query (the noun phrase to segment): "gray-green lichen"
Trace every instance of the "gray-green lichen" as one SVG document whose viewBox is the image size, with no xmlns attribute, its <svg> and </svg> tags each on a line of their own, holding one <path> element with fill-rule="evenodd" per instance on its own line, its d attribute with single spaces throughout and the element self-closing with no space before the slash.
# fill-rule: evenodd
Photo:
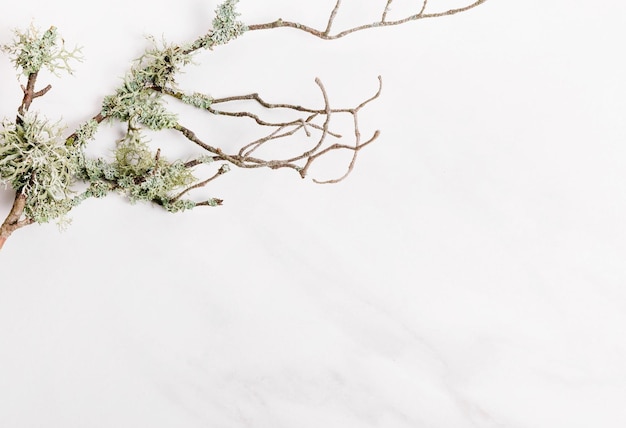
<svg viewBox="0 0 626 428">
<path fill-rule="evenodd" d="M 162 94 L 147 88 L 146 83 L 142 83 L 140 79 L 132 72 L 127 76 L 123 85 L 116 91 L 115 95 L 105 97 L 103 102 L 101 114 L 105 117 L 110 118 L 114 118 L 123 122 L 143 125 L 153 130 L 159 130 L 169 128 L 173 128 L 177 122 L 177 116 L 173 113 L 169 112 L 165 107 Z"/>
<path fill-rule="evenodd" d="M 195 92 L 186 95 L 176 87 L 176 75 L 191 62 L 196 50 L 226 43 L 242 34 L 248 28 L 236 18 L 235 6 L 239 0 L 226 0 L 217 7 L 212 30 L 192 43 L 180 46 L 152 41 L 152 46 L 135 62 L 113 95 L 104 98 L 99 117 L 83 122 L 67 140 L 62 137 L 63 126 L 28 110 L 30 103 L 19 113 L 17 120 L 3 120 L 0 125 L 0 184 L 6 184 L 27 197 L 23 215 L 36 222 L 45 223 L 55 219 L 61 224 L 67 224 L 66 213 L 88 198 L 102 198 L 112 192 L 123 193 L 133 202 L 146 201 L 158 204 L 168 211 L 175 212 L 191 209 L 199 205 L 215 206 L 221 204 L 221 200 L 213 198 L 197 203 L 182 197 L 199 182 L 192 174 L 191 165 L 213 162 L 213 155 L 206 155 L 186 164 L 179 160 L 171 162 L 157 152 L 152 152 L 142 133 L 142 129 L 159 130 L 173 128 L 178 125 L 177 116 L 166 108 L 164 90 L 179 94 L 182 102 L 201 109 L 209 109 L 213 100 L 210 96 Z M 32 26 L 24 31 L 16 30 L 13 42 L 0 48 L 9 55 L 17 70 L 34 83 L 38 72 L 44 68 L 55 74 L 64 71 L 72 73 L 71 60 L 81 60 L 80 49 L 67 50 L 55 26 L 42 33 Z M 127 136 L 118 143 L 112 160 L 88 158 L 83 151 L 89 142 L 93 140 L 102 119 L 115 119 L 128 124 Z M 76 183 L 82 181 L 88 186 L 81 192 L 75 191 Z M 220 171 L 226 172 L 224 165 Z"/>
<path fill-rule="evenodd" d="M 191 63 L 192 55 L 179 46 L 163 43 L 163 47 L 158 47 L 154 39 L 150 38 L 153 46 L 137 59 L 125 77 L 122 85 L 117 89 L 115 94 L 104 98 L 101 114 L 106 117 L 143 125 L 153 130 L 158 130 L 175 127 L 177 116 L 166 109 L 162 94 L 158 89 L 168 87 L 176 87 L 175 77 L 185 65 Z"/>
<path fill-rule="evenodd" d="M 94 119 L 90 119 L 78 127 L 74 134 L 75 138 L 71 141 L 68 141 L 68 144 L 76 144 L 81 147 L 86 145 L 89 141 L 93 140 L 100 124 Z"/>
<path fill-rule="evenodd" d="M 63 41 L 59 36 L 56 27 L 52 26 L 41 35 L 36 27 L 31 25 L 26 31 L 14 30 L 15 38 L 13 42 L 2 46 L 2 50 L 8 53 L 11 57 L 16 69 L 20 70 L 26 76 L 38 72 L 44 67 L 56 75 L 61 71 L 65 71 L 71 74 L 73 70 L 70 65 L 70 61 L 75 60 L 81 61 L 82 59 L 79 46 L 70 51 L 66 49 Z"/>
<path fill-rule="evenodd" d="M 184 93 L 180 99 L 182 102 L 200 109 L 205 109 L 203 110 L 209 109 L 213 101 L 213 98 L 207 95 L 196 92 L 190 95 Z"/>
<path fill-rule="evenodd" d="M 212 39 L 214 44 L 217 45 L 224 44 L 242 35 L 247 29 L 246 25 L 236 19 L 240 14 L 235 11 L 235 7 L 239 0 L 226 0 L 225 2 L 219 5 L 215 12 L 216 15 L 213 21 L 213 28 Z"/>
<path fill-rule="evenodd" d="M 240 14 L 235 11 L 235 7 L 239 0 L 226 0 L 217 7 L 215 11 L 215 17 L 213 20 L 213 29 L 207 34 L 197 39 L 190 47 L 193 50 L 201 48 L 207 49 L 211 49 L 215 46 L 227 43 L 243 34 L 248 28 L 245 24 L 237 19 Z"/>
<path fill-rule="evenodd" d="M 21 191 L 28 196 L 25 211 L 28 217 L 42 224 L 67 213 L 73 207 L 70 201 L 71 187 L 74 182 L 82 154 L 78 148 L 66 145 L 61 135 L 62 129 L 58 123 L 52 123 L 46 119 L 39 118 L 36 114 L 28 113 L 22 117 L 19 123 L 4 121 L 0 130 L 0 180 Z"/>
<path fill-rule="evenodd" d="M 138 131 L 132 131 L 118 145 L 113 163 L 100 158 L 96 159 L 85 159 L 82 164 L 81 178 L 91 183 L 88 191 L 90 196 L 101 197 L 114 190 L 127 196 L 131 202 L 144 201 L 156 203 L 173 212 L 195 207 L 195 202 L 182 200 L 175 200 L 175 195 L 191 184 L 196 180 L 190 170 L 180 161 L 169 162 L 165 158 L 156 155 L 151 152 L 146 141 Z"/>
<path fill-rule="evenodd" d="M 158 130 L 175 127 L 177 116 L 166 109 L 161 91 L 164 88 L 176 88 L 176 74 L 181 72 L 183 67 L 191 63 L 193 53 L 200 48 L 211 48 L 216 45 L 224 44 L 244 33 L 248 28 L 241 22 L 236 19 L 239 14 L 234 10 L 238 0 L 227 0 L 216 8 L 213 29 L 190 45 L 179 46 L 163 42 L 161 47 L 151 37 L 152 47 L 136 60 L 129 73 L 125 76 L 123 84 L 117 89 L 115 94 L 105 98 L 102 107 L 102 116 L 142 124 L 153 130 Z M 212 97 L 197 93 L 185 95 L 180 99 L 186 103 L 206 110 L 212 102 Z"/>
</svg>

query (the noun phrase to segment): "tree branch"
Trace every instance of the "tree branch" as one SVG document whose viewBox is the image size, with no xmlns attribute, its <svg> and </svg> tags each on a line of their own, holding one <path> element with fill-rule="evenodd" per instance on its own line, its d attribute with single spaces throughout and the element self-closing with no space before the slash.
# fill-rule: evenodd
<svg viewBox="0 0 626 428">
<path fill-rule="evenodd" d="M 171 202 L 175 202 L 179 200 L 183 196 L 191 190 L 203 187 L 207 184 L 215 179 L 220 176 L 226 173 L 229 169 L 225 163 L 219 169 L 213 176 L 205 180 L 188 187 L 173 198 L 172 198 Z M 222 204 L 220 199 L 218 204 Z"/>
<path fill-rule="evenodd" d="M 26 203 L 26 195 L 21 192 L 17 192 L 13 205 L 8 215 L 0 227 L 0 250 L 8 238 L 14 231 L 20 228 L 33 223 L 33 220 L 29 219 L 21 219 Z"/>
<path fill-rule="evenodd" d="M 423 1 L 420 11 L 417 13 L 398 20 L 387 20 L 387 15 L 393 0 L 387 0 L 386 5 L 382 13 L 380 20 L 367 24 L 360 25 L 331 34 L 332 26 L 341 6 L 341 0 L 338 0 L 330 15 L 324 30 L 315 29 L 297 22 L 287 21 L 280 19 L 266 23 L 249 25 L 247 30 L 251 31 L 262 30 L 285 27 L 303 31 L 324 40 L 332 40 L 344 37 L 358 31 L 379 27 L 394 26 L 421 19 L 434 18 L 453 15 L 470 10 L 486 2 L 488 0 L 478 0 L 466 6 L 447 10 L 442 12 L 426 13 L 427 0 Z"/>
<path fill-rule="evenodd" d="M 252 101 L 268 109 L 280 108 L 299 113 L 308 113 L 303 117 L 299 117 L 291 121 L 275 122 L 264 120 L 247 111 L 233 113 L 218 111 L 210 108 L 206 109 L 220 115 L 252 118 L 259 126 L 273 128 L 270 132 L 263 137 L 242 145 L 239 149 L 231 153 L 225 153 L 221 148 L 210 145 L 202 140 L 190 129 L 178 124 L 175 128 L 190 141 L 214 155 L 211 159 L 227 161 L 240 168 L 258 168 L 265 167 L 273 169 L 286 168 L 294 169 L 304 178 L 312 164 L 320 157 L 337 150 L 349 150 L 354 153 L 345 173 L 339 178 L 325 181 L 313 180 L 318 183 L 335 183 L 344 179 L 352 170 L 358 151 L 376 139 L 379 134 L 378 130 L 365 142 L 361 142 L 361 134 L 358 119 L 360 109 L 380 96 L 382 88 L 382 79 L 379 75 L 379 86 L 374 95 L 352 108 L 332 108 L 325 88 L 320 80 L 316 79 L 324 104 L 324 108 L 314 108 L 282 103 L 270 103 L 264 100 L 256 93 L 219 99 L 217 103 L 225 103 L 233 101 L 246 100 Z M 296 135 L 301 130 L 308 139 L 314 131 L 319 134 L 315 141 L 298 154 L 282 159 L 266 159 L 252 154 L 272 142 Z M 325 144 L 328 138 L 338 139 L 343 137 L 337 132 L 330 129 L 331 119 L 336 114 L 347 114 L 351 116 L 354 136 L 354 144 Z M 163 88 L 162 92 L 179 98 L 182 94 Z M 185 167 L 193 167 L 203 162 L 197 160 L 186 162 Z M 203 185 L 214 179 L 217 175 L 207 180 Z"/>
<path fill-rule="evenodd" d="M 200 206 L 219 206 L 223 201 L 213 198 L 198 203 L 180 199 L 191 191 L 205 186 L 227 171 L 229 164 L 242 168 L 294 169 L 303 179 L 317 160 L 337 151 L 348 151 L 352 156 L 342 176 L 326 180 L 312 180 L 317 183 L 336 183 L 347 177 L 353 169 L 360 150 L 376 140 L 380 133 L 376 130 L 368 139 L 362 136 L 359 121 L 359 111 L 381 95 L 382 85 L 380 75 L 377 92 L 369 98 L 352 108 L 336 108 L 332 106 L 326 89 L 319 79 L 314 80 L 321 93 L 322 106 L 313 107 L 296 104 L 270 102 L 255 93 L 213 99 L 205 95 L 195 93 L 188 95 L 175 88 L 174 75 L 191 61 L 191 54 L 201 49 L 211 49 L 242 35 L 247 27 L 237 19 L 233 1 L 227 0 L 219 6 L 213 28 L 190 44 L 150 48 L 135 64 L 116 93 L 105 98 L 100 111 L 63 141 L 58 131 L 52 134 L 48 128 L 28 128 L 28 112 L 34 99 L 44 96 L 52 89 L 50 84 L 36 91 L 38 72 L 43 65 L 54 73 L 57 68 L 71 72 L 66 61 L 77 58 L 76 50 L 70 53 L 63 48 L 54 49 L 57 35 L 53 26 L 40 38 L 35 30 L 20 34 L 15 44 L 4 47 L 12 54 L 14 63 L 27 77 L 22 100 L 17 110 L 15 137 L 16 153 L 6 150 L 3 160 L 8 164 L 19 158 L 21 163 L 14 168 L 17 172 L 7 174 L 17 191 L 11 210 L 0 227 L 0 248 L 14 231 L 36 221 L 42 223 L 61 216 L 88 197 L 101 197 L 113 190 L 124 190 L 132 199 L 154 202 L 173 212 Z M 163 94 L 207 111 L 216 117 L 244 118 L 253 121 L 262 131 L 262 137 L 236 145 L 234 149 L 225 150 L 200 138 L 194 131 L 179 123 L 176 115 L 168 110 L 162 100 Z M 477 7 L 488 0 L 467 0 L 467 6 L 430 13 L 428 0 L 415 0 L 415 14 L 394 20 L 389 17 L 394 0 L 378 0 L 384 6 L 377 21 L 339 30 L 334 29 L 336 20 L 342 11 L 342 0 L 336 0 L 323 28 L 315 28 L 299 23 L 280 19 L 262 24 L 248 25 L 248 31 L 287 27 L 299 30 L 324 40 L 334 40 L 362 30 L 399 25 L 416 20 L 454 15 Z M 209 154 L 182 164 L 178 161 L 171 163 L 160 157 L 160 148 L 153 157 L 140 132 L 144 127 L 155 131 L 173 129 Z M 97 125 L 106 119 L 117 120 L 128 124 L 129 138 L 118 149 L 116 161 L 108 162 L 102 159 L 84 159 L 83 146 L 95 136 Z M 29 150 L 30 139 L 39 145 L 49 144 L 44 157 L 53 170 L 45 170 L 49 180 L 40 185 L 43 196 L 22 183 L 35 183 L 40 166 L 26 155 L 22 162 L 23 144 Z M 194 178 L 189 169 L 210 161 L 226 161 L 213 176 L 200 181 Z M 339 126 L 351 127 L 351 141 L 346 142 L 334 118 L 347 115 L 352 122 L 339 122 Z M 78 196 L 70 198 L 72 184 L 81 180 L 87 181 L 90 187 Z M 34 132 L 45 133 L 46 140 L 21 138 L 18 133 Z M 290 153 L 279 156 L 270 154 L 279 143 L 282 150 L 289 144 Z M 227 108 L 236 102 L 254 106 L 233 111 Z M 266 114 L 272 110 L 289 115 L 274 119 Z M 24 54 L 26 47 L 38 54 Z M 56 197 L 62 193 L 66 197 L 60 201 Z M 44 58 L 43 64 L 34 60 Z M 41 207 L 43 214 L 35 214 Z"/>
<path fill-rule="evenodd" d="M 26 204 L 27 197 L 23 188 L 17 190 L 11 210 L 0 227 L 0 250 L 8 238 L 15 230 L 35 222 L 28 218 L 22 219 L 23 212 Z M 24 94 L 22 101 L 18 109 L 18 114 L 16 118 L 16 124 L 20 125 L 24 123 L 23 117 L 30 107 L 34 99 L 43 96 L 51 89 L 51 85 L 47 85 L 44 89 L 35 92 L 35 87 L 38 75 L 38 72 L 33 72 L 29 74 L 26 86 L 21 86 Z"/>
</svg>

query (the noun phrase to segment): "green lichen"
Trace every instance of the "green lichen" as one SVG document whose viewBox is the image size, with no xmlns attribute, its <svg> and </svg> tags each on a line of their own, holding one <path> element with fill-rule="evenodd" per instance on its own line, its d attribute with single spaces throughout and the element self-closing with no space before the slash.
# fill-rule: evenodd
<svg viewBox="0 0 626 428">
<path fill-rule="evenodd" d="M 130 130 L 125 139 L 119 142 L 115 154 L 115 163 L 113 164 L 119 176 L 128 176 L 139 177 L 151 170 L 155 165 L 155 160 L 156 156 L 152 154 L 148 146 L 148 143 L 142 133 L 137 130 Z"/>
<path fill-rule="evenodd" d="M 190 95 L 184 93 L 180 99 L 183 102 L 194 107 L 205 110 L 209 108 L 213 102 L 213 98 L 207 95 L 196 92 Z"/>
<path fill-rule="evenodd" d="M 190 170 L 180 161 L 170 162 L 164 158 L 153 153 L 149 148 L 148 143 L 138 130 L 131 130 L 125 139 L 119 142 L 113 163 L 100 158 L 96 159 L 84 159 L 82 163 L 81 177 L 90 183 L 87 193 L 91 197 L 102 197 L 114 190 L 127 196 L 132 203 L 143 201 L 156 203 L 173 212 L 193 208 L 196 204 L 190 201 L 177 200 L 176 195 L 196 180 Z"/>
<path fill-rule="evenodd" d="M 75 138 L 70 141 L 67 141 L 68 144 L 75 144 L 82 147 L 86 145 L 89 141 L 93 140 L 100 124 L 94 119 L 89 120 L 78 127 L 74 134 Z"/>
<path fill-rule="evenodd" d="M 239 0 L 226 0 L 225 2 L 219 5 L 215 11 L 216 15 L 213 21 L 213 32 L 211 37 L 215 45 L 224 44 L 242 35 L 247 29 L 246 25 L 236 19 L 240 14 L 235 11 L 235 7 Z"/>
<path fill-rule="evenodd" d="M 221 201 L 215 198 L 211 198 L 206 201 L 207 205 L 213 207 L 217 206 L 221 204 Z"/>
<path fill-rule="evenodd" d="M 100 181 L 96 181 L 91 183 L 86 192 L 84 192 L 84 198 L 91 197 L 98 198 L 102 198 L 108 195 L 108 193 L 115 189 L 115 186 L 111 183 Z"/>
<path fill-rule="evenodd" d="M 211 49 L 215 46 L 227 43 L 243 34 L 248 28 L 245 24 L 237 19 L 240 14 L 235 11 L 235 7 L 239 0 L 226 0 L 215 9 L 215 17 L 213 20 L 213 30 L 207 34 L 199 38 L 191 45 L 191 49 L 195 50 L 200 48 Z"/>
<path fill-rule="evenodd" d="M 133 202 L 144 201 L 155 203 L 172 212 L 191 209 L 199 205 L 219 205 L 221 201 L 213 198 L 200 203 L 180 198 L 198 182 L 192 173 L 190 165 L 213 162 L 213 155 L 207 155 L 187 164 L 178 160 L 171 162 L 151 150 L 142 133 L 142 129 L 163 130 L 178 126 L 177 115 L 167 110 L 163 92 L 178 93 L 176 77 L 184 67 L 192 62 L 192 57 L 199 48 L 208 48 L 225 43 L 241 35 L 248 28 L 236 18 L 235 6 L 239 0 L 226 0 L 217 7 L 212 30 L 192 43 L 179 46 L 151 39 L 152 45 L 133 65 L 114 94 L 104 98 L 100 114 L 106 119 L 114 119 L 126 123 L 129 131 L 124 139 L 118 143 L 113 160 L 87 158 L 82 150 L 95 136 L 102 118 L 89 120 L 81 124 L 67 140 L 61 136 L 63 127 L 27 110 L 31 101 L 21 109 L 17 121 L 4 120 L 0 126 L 0 182 L 27 196 L 23 214 L 29 219 L 42 224 L 54 219 L 67 225 L 66 213 L 88 198 L 102 198 L 112 192 L 123 193 Z M 55 74 L 65 71 L 72 74 L 71 61 L 81 59 L 79 47 L 69 51 L 54 26 L 42 33 L 32 26 L 24 31 L 15 30 L 15 41 L 0 48 L 8 53 L 17 70 L 29 77 L 29 85 L 35 82 L 38 72 L 44 68 Z M 182 102 L 201 109 L 209 109 L 213 100 L 210 96 L 195 92 L 180 96 Z M 88 185 L 82 192 L 76 192 L 74 186 L 80 180 Z"/>
<path fill-rule="evenodd" d="M 165 201 L 163 204 L 163 208 L 170 212 L 174 213 L 178 212 L 193 209 L 198 205 L 196 203 L 190 200 L 184 199 L 180 199 L 182 200 L 177 200 L 173 202 L 171 201 Z"/>
<path fill-rule="evenodd" d="M 2 46 L 2 50 L 8 53 L 17 70 L 21 71 L 26 76 L 38 72 L 44 67 L 56 75 L 59 75 L 59 71 L 64 71 L 72 74 L 73 70 L 69 63 L 73 60 L 82 61 L 81 48 L 77 47 L 70 51 L 66 49 L 63 39 L 59 37 L 56 27 L 52 26 L 41 35 L 36 27 L 31 25 L 26 31 L 14 30 L 15 38 L 13 42 Z"/>
<path fill-rule="evenodd" d="M 202 164 L 209 164 L 215 161 L 212 155 L 203 155 L 198 158 L 197 161 Z"/>
<path fill-rule="evenodd" d="M 154 202 L 168 208 L 176 193 L 194 182 L 195 179 L 189 170 L 179 161 L 170 163 L 160 158 L 159 160 L 154 162 L 152 168 L 144 172 L 141 176 L 127 177 L 132 179 L 124 182 L 119 182 L 122 189 L 132 202 L 141 201 Z M 126 182 L 127 186 L 122 187 Z"/>
<path fill-rule="evenodd" d="M 0 131 L 0 180 L 27 195 L 25 215 L 39 223 L 44 223 L 64 215 L 72 208 L 71 195 L 71 186 L 75 182 L 82 154 L 78 148 L 65 145 L 61 135 L 62 127 L 45 119 L 40 119 L 37 114 L 28 113 L 18 122 L 3 121 Z"/>
<path fill-rule="evenodd" d="M 132 73 L 134 78 L 140 83 L 147 84 L 151 84 L 158 87 L 176 87 L 175 75 L 181 71 L 184 66 L 192 63 L 192 55 L 181 47 L 173 44 L 169 44 L 163 41 L 160 48 L 153 37 L 148 37 L 153 46 L 149 49 L 139 58 L 135 62 Z"/>
<path fill-rule="evenodd" d="M 152 45 L 141 57 L 136 60 L 128 74 L 124 78 L 123 84 L 117 89 L 115 94 L 105 98 L 102 107 L 102 116 L 143 125 L 153 130 L 172 128 L 176 125 L 177 117 L 166 109 L 161 90 L 165 88 L 176 89 L 176 75 L 181 72 L 183 67 L 191 63 L 193 54 L 198 48 L 211 48 L 216 45 L 227 43 L 245 32 L 248 28 L 241 22 L 236 19 L 239 14 L 234 10 L 238 0 L 227 0 L 217 7 L 212 30 L 189 45 L 179 46 L 162 42 L 160 46 L 154 39 L 150 38 Z M 211 97 L 198 93 L 182 96 L 182 101 L 198 108 L 207 109 L 213 101 Z"/>
<path fill-rule="evenodd" d="M 126 77 L 124 84 L 116 91 L 115 95 L 108 96 L 104 99 L 101 113 L 104 117 L 117 119 L 124 122 L 129 122 L 143 125 L 153 130 L 158 130 L 172 128 L 177 124 L 177 116 L 169 111 L 165 108 L 163 99 L 161 94 L 150 89 L 145 84 L 141 84 L 133 73 Z"/>
<path fill-rule="evenodd" d="M 153 46 L 137 59 L 125 77 L 122 85 L 117 89 L 115 94 L 104 98 L 102 109 L 103 116 L 120 120 L 144 125 L 153 130 L 160 130 L 174 127 L 177 119 L 176 115 L 168 111 L 165 106 L 162 94 L 157 89 L 176 86 L 175 76 L 181 71 L 183 67 L 191 62 L 191 54 L 185 52 L 180 46 L 164 44 L 159 48 L 154 39 L 150 38 Z"/>
</svg>

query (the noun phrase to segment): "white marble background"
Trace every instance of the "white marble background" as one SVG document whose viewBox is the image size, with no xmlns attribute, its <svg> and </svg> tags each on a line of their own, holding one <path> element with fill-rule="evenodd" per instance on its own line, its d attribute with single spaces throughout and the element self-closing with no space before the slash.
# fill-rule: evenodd
<svg viewBox="0 0 626 428">
<path fill-rule="evenodd" d="M 10 428 L 132 428 L 146 427 L 363 428 L 618 428 L 626 426 L 626 161 L 625 4 L 618 2 L 492 0 L 467 14 L 361 34 L 329 44 L 291 31 L 258 32 L 197 58 L 203 65 L 189 69 L 181 84 L 220 96 L 254 91 L 287 100 L 318 102 L 313 77 L 323 78 L 333 102 L 349 105 L 372 93 L 379 73 L 385 81 L 384 95 L 362 115 L 364 132 L 382 129 L 380 140 L 363 152 L 353 176 L 337 186 L 318 186 L 288 173 L 233 171 L 206 191 L 226 200 L 224 207 L 172 216 L 149 206 L 130 205 L 118 197 L 89 201 L 73 212 L 73 225 L 63 234 L 53 225 L 28 227 L 12 236 L 0 254 L 0 426 Z M 32 0 L 6 4 L 0 17 L 0 37 L 6 41 L 13 26 L 56 24 L 68 43 L 84 44 L 85 62 L 78 66 L 75 77 L 53 80 L 53 91 L 33 105 L 51 117 L 61 116 L 72 127 L 89 117 L 145 45 L 142 35 L 148 33 L 180 42 L 204 31 L 217 1 L 153 0 L 90 2 Z M 283 16 L 321 25 L 334 1 L 240 0 L 244 20 L 254 24 Z M 13 117 L 21 93 L 6 56 L 0 62 L 0 116 Z M 384 1 L 345 1 L 351 8 L 340 20 L 347 24 L 375 15 Z M 199 125 L 206 138 L 223 143 L 248 136 L 246 129 L 219 130 L 209 121 Z M 116 129 L 99 134 L 100 151 L 111 150 Z M 168 134 L 155 142 L 170 150 L 183 142 Z M 1 191 L 0 209 L 9 210 L 11 192 Z M 414 3 L 397 0 L 394 12 L 400 14 Z M 431 8 L 454 3 L 430 0 Z"/>
</svg>

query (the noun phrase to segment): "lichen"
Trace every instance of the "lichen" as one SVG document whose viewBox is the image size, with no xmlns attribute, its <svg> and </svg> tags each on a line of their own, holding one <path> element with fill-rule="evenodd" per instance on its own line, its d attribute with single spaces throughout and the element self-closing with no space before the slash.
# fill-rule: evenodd
<svg viewBox="0 0 626 428">
<path fill-rule="evenodd" d="M 2 46 L 2 50 L 8 53 L 11 57 L 16 69 L 20 70 L 26 76 L 38 72 L 44 67 L 56 75 L 59 75 L 59 71 L 64 71 L 72 74 L 73 70 L 69 63 L 73 60 L 82 61 L 81 48 L 77 47 L 70 51 L 66 49 L 63 39 L 58 34 L 56 27 L 52 26 L 41 35 L 36 27 L 31 25 L 26 31 L 14 30 L 15 38 L 13 42 Z"/>
<path fill-rule="evenodd" d="M 192 209 L 196 207 L 196 203 L 190 200 L 184 199 L 180 199 L 182 200 L 177 200 L 173 202 L 171 201 L 166 201 L 163 204 L 163 208 L 169 212 L 174 213 L 178 212 Z"/>
<path fill-rule="evenodd" d="M 184 94 L 180 98 L 182 102 L 200 109 L 207 110 L 211 105 L 214 99 L 209 96 L 195 91 L 192 95 Z"/>
<path fill-rule="evenodd" d="M 158 130 L 171 128 L 176 124 L 177 116 L 165 108 L 163 96 L 157 89 L 168 87 L 172 88 L 176 87 L 175 75 L 181 71 L 182 67 L 190 63 L 192 54 L 188 53 L 181 47 L 163 42 L 160 48 L 153 38 L 149 38 L 152 43 L 152 47 L 136 60 L 130 70 L 124 78 L 123 84 L 117 89 L 115 94 L 104 98 L 102 109 L 103 116 L 126 122 L 133 122 L 144 125 L 153 130 Z"/>
<path fill-rule="evenodd" d="M 115 95 L 108 96 L 104 99 L 101 113 L 104 117 L 117 119 L 124 122 L 130 122 L 136 124 L 141 124 L 153 130 L 159 130 L 169 128 L 173 128 L 177 122 L 177 116 L 166 109 L 161 94 L 152 90 L 147 89 L 146 85 L 141 85 L 132 73 L 127 76 L 123 85 L 116 91 Z"/>
<path fill-rule="evenodd" d="M 61 136 L 62 128 L 58 123 L 53 123 L 32 113 L 28 113 L 17 122 L 4 121 L 0 130 L 0 179 L 28 196 L 25 211 L 26 215 L 39 223 L 44 223 L 61 216 L 68 212 L 72 207 L 70 199 L 71 187 L 75 181 L 80 159 L 83 155 L 78 148 L 65 145 Z"/>
<path fill-rule="evenodd" d="M 219 5 L 215 11 L 216 15 L 213 21 L 213 32 L 211 37 L 213 42 L 215 45 L 224 44 L 242 35 L 247 29 L 246 25 L 236 19 L 240 14 L 235 11 L 235 7 L 239 0 L 227 0 Z"/>
<path fill-rule="evenodd" d="M 41 34 L 33 25 L 25 31 L 16 30 L 14 42 L 0 47 L 8 53 L 17 70 L 29 78 L 29 102 L 23 104 L 15 121 L 5 120 L 0 124 L 0 181 L 26 196 L 23 216 L 41 224 L 54 219 L 67 225 L 66 213 L 88 198 L 101 198 L 112 192 L 124 193 L 132 202 L 146 201 L 158 204 L 168 211 L 176 212 L 193 208 L 198 205 L 218 205 L 221 201 L 213 198 L 201 203 L 181 198 L 197 181 L 191 171 L 190 165 L 178 160 L 171 162 L 151 150 L 142 133 L 142 129 L 160 130 L 178 127 L 177 115 L 167 110 L 164 98 L 165 89 L 176 90 L 176 77 L 186 65 L 190 64 L 197 49 L 223 44 L 241 35 L 248 28 L 236 18 L 235 6 L 239 0 L 226 0 L 217 7 L 212 30 L 192 44 L 176 45 L 150 39 L 152 45 L 133 64 L 114 94 L 104 98 L 100 113 L 104 119 L 115 119 L 127 124 L 128 132 L 125 138 L 118 142 L 113 160 L 87 158 L 82 150 L 95 136 L 102 118 L 89 120 L 80 125 L 68 139 L 62 138 L 63 127 L 29 111 L 31 99 L 44 95 L 49 88 L 35 93 L 33 87 L 39 71 L 45 68 L 55 74 L 64 71 L 72 74 L 71 61 L 82 60 L 79 48 L 68 50 L 54 25 Z M 213 101 L 210 96 L 198 93 L 181 96 L 183 102 L 201 109 L 208 109 Z M 72 185 L 81 180 L 88 185 L 82 192 L 76 192 Z M 206 155 L 191 164 L 213 162 L 213 156 Z"/>
<path fill-rule="evenodd" d="M 66 142 L 69 144 L 76 144 L 81 147 L 86 145 L 89 141 L 93 140 L 100 124 L 95 120 L 91 119 L 79 126 L 75 132 L 75 137 L 73 140 Z"/>
<path fill-rule="evenodd" d="M 95 159 L 86 159 L 82 162 L 81 177 L 90 183 L 87 193 L 89 197 L 102 197 L 114 190 L 127 196 L 132 203 L 143 201 L 156 203 L 173 212 L 193 208 L 196 203 L 175 200 L 175 195 L 191 184 L 196 180 L 190 170 L 179 160 L 172 162 L 151 152 L 148 143 L 139 131 L 133 130 L 128 133 L 125 139 L 119 142 L 115 154 L 115 159 L 112 163 L 101 158 Z"/>
<path fill-rule="evenodd" d="M 217 206 L 221 204 L 221 201 L 215 198 L 211 198 L 207 200 L 207 205 L 213 207 Z"/>
<path fill-rule="evenodd" d="M 215 17 L 213 20 L 213 30 L 196 40 L 191 46 L 193 50 L 202 48 L 211 50 L 214 46 L 224 44 L 242 35 L 248 28 L 245 24 L 237 19 L 240 14 L 235 11 L 235 7 L 239 0 L 226 0 L 217 7 L 215 11 Z"/>
</svg>

